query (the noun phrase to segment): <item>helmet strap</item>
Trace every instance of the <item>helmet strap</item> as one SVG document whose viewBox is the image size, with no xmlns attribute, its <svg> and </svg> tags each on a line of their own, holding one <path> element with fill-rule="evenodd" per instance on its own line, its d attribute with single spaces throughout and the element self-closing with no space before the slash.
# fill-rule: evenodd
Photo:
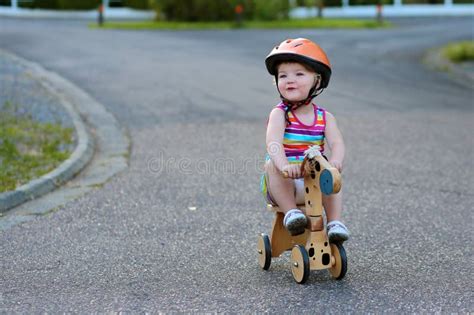
<svg viewBox="0 0 474 315">
<path fill-rule="evenodd" d="M 324 89 L 322 89 L 316 90 L 317 81 L 314 82 L 314 86 L 310 89 L 308 95 L 304 100 L 298 101 L 291 101 L 284 98 L 280 91 L 278 87 L 278 75 L 275 75 L 275 81 L 278 93 L 280 94 L 280 98 L 284 106 L 285 105 L 286 106 L 285 119 L 288 124 L 291 125 L 291 123 L 288 117 L 288 112 L 292 110 L 296 110 L 298 108 L 302 106 L 309 105 L 313 99 L 324 91 Z"/>
<path fill-rule="evenodd" d="M 280 98 L 285 106 L 290 110 L 295 110 L 300 107 L 303 106 L 310 104 L 313 98 L 317 96 L 322 93 L 324 89 L 322 89 L 316 90 L 316 86 L 318 82 L 319 81 L 315 81 L 314 85 L 310 90 L 307 97 L 303 100 L 299 101 L 290 101 L 283 97 L 278 87 L 278 77 L 279 76 L 275 75 L 275 80 L 278 92 L 279 92 Z"/>
</svg>

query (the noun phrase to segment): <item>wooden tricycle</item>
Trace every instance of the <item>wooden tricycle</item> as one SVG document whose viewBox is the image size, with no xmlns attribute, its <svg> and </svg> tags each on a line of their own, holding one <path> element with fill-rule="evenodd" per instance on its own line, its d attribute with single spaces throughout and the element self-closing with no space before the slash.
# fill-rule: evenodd
<svg viewBox="0 0 474 315">
<path fill-rule="evenodd" d="M 305 171 L 304 183 L 305 195 L 305 205 L 299 205 L 299 209 L 303 210 L 309 221 L 304 233 L 293 237 L 286 229 L 283 224 L 284 213 L 280 212 L 277 206 L 267 205 L 268 210 L 276 212 L 270 237 L 264 233 L 259 236 L 257 246 L 259 265 L 265 270 L 269 269 L 272 257 L 278 257 L 287 250 L 291 250 L 291 271 L 296 282 L 301 284 L 307 281 L 310 271 L 328 269 L 333 278 L 340 280 L 345 276 L 347 269 L 347 257 L 342 243 L 329 243 L 323 216 L 322 193 L 328 195 L 338 193 L 341 188 L 341 177 L 339 171 L 330 165 L 317 149 L 310 149 L 305 152 L 305 158 L 302 165 Z"/>
</svg>

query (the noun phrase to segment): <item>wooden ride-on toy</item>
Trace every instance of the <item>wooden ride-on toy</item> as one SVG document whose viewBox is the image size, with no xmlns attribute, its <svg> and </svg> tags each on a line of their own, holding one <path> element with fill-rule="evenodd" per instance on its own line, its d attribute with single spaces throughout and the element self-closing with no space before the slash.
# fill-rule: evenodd
<svg viewBox="0 0 474 315">
<path fill-rule="evenodd" d="M 267 205 L 268 210 L 276 212 L 270 237 L 264 233 L 259 236 L 257 244 L 258 258 L 259 265 L 265 270 L 269 269 L 272 257 L 278 257 L 287 250 L 291 250 L 291 271 L 296 282 L 301 284 L 307 281 L 310 271 L 328 269 L 333 278 L 340 280 L 345 276 L 347 269 L 347 257 L 342 243 L 329 243 L 323 216 L 322 193 L 328 195 L 338 193 L 341 188 L 341 177 L 339 171 L 330 165 L 326 159 L 321 154 L 318 147 L 313 147 L 305 152 L 305 158 L 302 165 L 305 171 L 304 183 L 305 191 L 305 205 L 298 205 L 299 209 L 305 212 L 308 220 L 308 224 L 304 233 L 296 236 L 291 236 L 283 224 L 284 213 L 280 212 L 277 206 Z"/>
</svg>

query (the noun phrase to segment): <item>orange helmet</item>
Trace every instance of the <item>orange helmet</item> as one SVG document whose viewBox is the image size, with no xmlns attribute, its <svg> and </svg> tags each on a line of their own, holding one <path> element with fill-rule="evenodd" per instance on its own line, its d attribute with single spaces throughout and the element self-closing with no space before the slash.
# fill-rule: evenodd
<svg viewBox="0 0 474 315">
<path fill-rule="evenodd" d="M 282 62 L 287 62 L 292 61 L 302 63 L 308 66 L 321 75 L 322 77 L 320 88 L 324 88 L 328 86 L 329 81 L 331 74 L 331 67 L 326 54 L 316 43 L 304 38 L 299 38 L 295 39 L 287 39 L 273 49 L 266 58 L 265 61 L 266 66 L 269 73 L 276 76 L 277 72 L 277 65 Z"/>
</svg>

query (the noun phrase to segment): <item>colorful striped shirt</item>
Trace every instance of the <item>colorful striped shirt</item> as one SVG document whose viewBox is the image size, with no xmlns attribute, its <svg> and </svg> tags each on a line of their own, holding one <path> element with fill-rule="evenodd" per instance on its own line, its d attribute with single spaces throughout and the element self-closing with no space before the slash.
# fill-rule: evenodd
<svg viewBox="0 0 474 315">
<path fill-rule="evenodd" d="M 324 144 L 326 120 L 326 112 L 324 109 L 312 104 L 314 109 L 315 117 L 313 124 L 307 125 L 301 122 L 293 112 L 291 109 L 288 113 L 288 117 L 291 124 L 288 124 L 285 129 L 283 141 L 283 145 L 287 159 L 288 159 L 289 163 L 301 163 L 304 158 L 304 153 L 310 146 L 319 145 L 322 153 L 324 152 Z M 275 107 L 285 111 L 286 111 L 287 106 L 281 103 Z"/>
</svg>

